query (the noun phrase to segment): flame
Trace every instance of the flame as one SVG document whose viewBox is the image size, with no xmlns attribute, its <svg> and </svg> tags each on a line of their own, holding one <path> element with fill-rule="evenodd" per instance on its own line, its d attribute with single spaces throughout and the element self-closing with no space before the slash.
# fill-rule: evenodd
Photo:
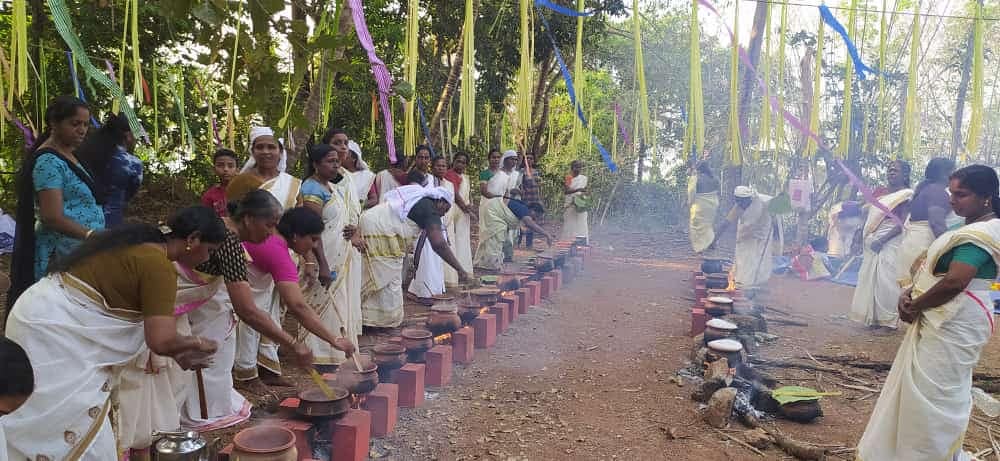
<svg viewBox="0 0 1000 461">
<path fill-rule="evenodd" d="M 732 292 L 736 289 L 735 282 L 734 272 L 731 268 L 727 273 L 728 283 L 726 287 L 726 291 Z"/>
<path fill-rule="evenodd" d="M 482 307 L 480 310 L 480 315 L 487 314 L 489 311 L 489 307 Z"/>
<path fill-rule="evenodd" d="M 437 345 L 446 344 L 450 343 L 452 337 L 452 333 L 446 333 L 441 335 L 433 337 L 433 342 Z"/>
<path fill-rule="evenodd" d="M 351 398 L 351 408 L 356 409 L 360 409 L 364 403 L 366 399 L 366 394 L 352 394 L 350 398 Z"/>
<path fill-rule="evenodd" d="M 516 293 L 513 291 L 502 291 L 501 294 L 501 298 L 508 297 L 508 296 L 512 296 Z"/>
</svg>

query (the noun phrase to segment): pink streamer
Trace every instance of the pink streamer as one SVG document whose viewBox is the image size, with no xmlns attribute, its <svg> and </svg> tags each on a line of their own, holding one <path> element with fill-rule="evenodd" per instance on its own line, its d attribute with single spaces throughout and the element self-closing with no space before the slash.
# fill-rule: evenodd
<svg viewBox="0 0 1000 461">
<path fill-rule="evenodd" d="M 816 142 L 818 147 L 827 152 L 831 152 L 822 139 L 800 120 L 780 105 L 777 99 L 769 90 L 766 83 L 761 79 L 744 48 L 741 45 L 738 49 L 739 56 L 749 72 L 752 72 L 758 85 L 766 96 L 772 109 L 781 114 L 786 121 L 794 128 Z M 836 162 L 848 178 L 849 182 L 861 192 L 866 202 L 883 212 L 894 222 L 900 226 L 904 225 L 903 221 L 877 199 L 869 187 L 844 165 L 839 158 Z M 718 17 L 734 44 L 736 43 L 735 34 L 728 26 L 715 6 L 708 0 L 698 0 L 700 4 L 706 7 Z"/>
<path fill-rule="evenodd" d="M 390 88 L 392 83 L 392 77 L 382 60 L 376 55 L 374 45 L 365 20 L 363 6 L 360 0 L 348 0 L 352 13 L 356 32 L 362 46 L 366 51 L 378 89 L 379 104 L 385 127 L 387 148 L 390 160 L 393 164 L 397 161 L 394 137 L 392 114 L 389 107 Z"/>
</svg>

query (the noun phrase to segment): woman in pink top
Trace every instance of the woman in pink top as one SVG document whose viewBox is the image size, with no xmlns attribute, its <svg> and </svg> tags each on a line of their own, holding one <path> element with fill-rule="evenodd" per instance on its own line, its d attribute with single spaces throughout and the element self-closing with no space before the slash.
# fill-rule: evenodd
<svg viewBox="0 0 1000 461">
<path fill-rule="evenodd" d="M 256 305 L 270 316 L 274 323 L 280 325 L 280 309 L 282 305 L 297 318 L 302 326 L 337 349 L 349 354 L 354 351 L 353 343 L 347 339 L 336 335 L 325 326 L 306 301 L 298 283 L 298 270 L 289 250 L 293 251 L 303 259 L 312 257 L 312 250 L 320 236 L 324 226 L 320 217 L 310 210 L 303 208 L 293 208 L 284 214 L 276 224 L 272 220 L 265 226 L 278 231 L 258 243 L 244 240 L 244 246 L 251 259 L 248 269 L 248 276 Z M 290 382 L 281 377 L 281 369 L 277 353 L 278 345 L 270 341 L 262 341 L 261 334 L 244 323 L 239 326 L 234 374 L 239 387 L 251 389 L 256 386 L 258 376 L 264 384 L 280 386 L 292 386 Z M 257 190 L 247 194 L 248 200 L 259 194 Z M 305 262 L 306 267 L 314 267 L 315 263 Z"/>
</svg>

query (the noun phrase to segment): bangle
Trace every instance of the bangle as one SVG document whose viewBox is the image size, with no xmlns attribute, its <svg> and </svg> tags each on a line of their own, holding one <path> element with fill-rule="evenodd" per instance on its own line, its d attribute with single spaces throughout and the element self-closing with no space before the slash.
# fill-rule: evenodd
<svg viewBox="0 0 1000 461">
<path fill-rule="evenodd" d="M 89 239 L 95 231 L 93 230 L 95 229 L 88 229 L 85 233 L 84 239 Z"/>
<path fill-rule="evenodd" d="M 308 262 L 304 262 L 304 265 L 308 266 L 313 265 L 317 265 L 317 263 L 315 262 L 310 262 L 306 261 Z"/>
</svg>

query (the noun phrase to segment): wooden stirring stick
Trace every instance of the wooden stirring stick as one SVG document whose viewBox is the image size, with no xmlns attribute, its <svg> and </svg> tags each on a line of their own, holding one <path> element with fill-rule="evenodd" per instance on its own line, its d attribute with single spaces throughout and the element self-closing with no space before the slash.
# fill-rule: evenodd
<svg viewBox="0 0 1000 461">
<path fill-rule="evenodd" d="M 333 391 L 318 372 L 313 368 L 309 368 L 309 373 L 311 378 L 328 399 L 335 400 L 336 396 Z"/>
<path fill-rule="evenodd" d="M 195 369 L 196 374 L 197 386 L 199 400 L 200 412 L 200 416 L 202 420 L 207 420 L 208 416 L 207 403 L 205 387 L 202 369 Z"/>
</svg>

